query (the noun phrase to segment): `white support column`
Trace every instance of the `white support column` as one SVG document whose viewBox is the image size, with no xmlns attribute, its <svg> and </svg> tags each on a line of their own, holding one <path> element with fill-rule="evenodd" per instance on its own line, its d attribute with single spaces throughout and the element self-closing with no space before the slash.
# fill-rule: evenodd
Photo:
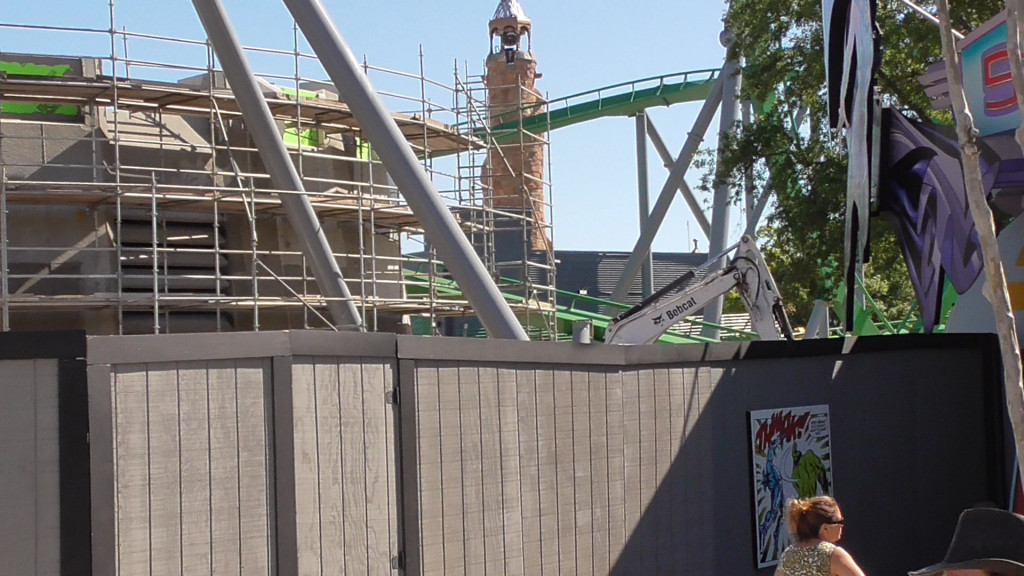
<svg viewBox="0 0 1024 576">
<path fill-rule="evenodd" d="M 718 164 L 720 169 L 723 158 L 723 137 L 733 131 L 735 122 L 739 116 L 739 96 L 741 80 L 739 62 L 728 56 L 723 72 L 723 85 L 719 135 Z M 709 254 L 720 254 L 728 244 L 731 206 L 732 183 L 731 179 L 726 178 L 716 187 L 713 198 L 711 226 L 711 233 L 709 239 Z M 718 297 L 710 302 L 704 307 L 703 316 L 705 322 L 713 324 L 721 323 L 723 297 Z M 719 339 L 719 331 L 716 327 L 706 326 L 702 329 L 702 336 L 713 339 Z M 728 49 L 732 42 L 731 33 L 727 30 L 721 34 L 722 44 Z M 722 269 L 727 259 L 723 257 L 709 267 L 709 272 Z"/>
<path fill-rule="evenodd" d="M 647 147 L 647 116 L 645 111 L 639 111 L 635 117 L 636 137 L 638 195 L 639 221 L 639 228 L 641 235 L 647 225 L 650 212 L 649 207 Z M 653 292 L 653 259 L 652 254 L 649 250 L 641 270 L 642 298 L 647 299 Z"/>
</svg>

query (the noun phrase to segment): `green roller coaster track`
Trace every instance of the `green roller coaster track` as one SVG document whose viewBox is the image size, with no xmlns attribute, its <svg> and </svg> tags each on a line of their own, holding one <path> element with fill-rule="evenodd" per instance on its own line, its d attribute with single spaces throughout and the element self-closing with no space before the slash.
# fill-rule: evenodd
<svg viewBox="0 0 1024 576">
<path fill-rule="evenodd" d="M 521 140 L 523 132 L 538 134 L 606 117 L 631 116 L 649 108 L 706 100 L 720 74 L 720 69 L 704 69 L 650 77 L 586 91 L 506 112 L 491 119 L 497 123 L 492 126 L 472 129 L 472 136 L 500 145 L 510 144 Z M 573 308 L 576 302 L 585 301 L 610 309 L 627 309 L 627 305 L 573 293 L 555 290 L 559 300 L 573 302 L 571 306 L 556 306 L 555 313 L 559 332 L 556 336 L 561 339 L 571 335 L 573 322 L 590 321 L 593 325 L 596 338 L 600 340 L 612 318 Z M 922 328 L 917 310 L 913 310 L 902 322 L 890 322 L 883 314 L 864 289 L 862 280 L 857 278 L 866 300 L 855 312 L 854 332 L 860 335 L 920 332 Z M 753 333 L 740 331 L 721 325 L 703 323 L 692 319 L 683 319 L 687 324 L 714 326 L 729 339 L 747 340 L 757 338 Z M 457 285 L 449 280 L 433 278 L 433 288 L 438 294 L 456 299 L 464 299 Z M 420 272 L 405 271 L 411 294 L 426 294 L 427 277 Z M 667 332 L 659 341 L 665 343 L 707 342 L 711 341 L 696 335 Z M 946 317 L 957 296 L 948 285 L 944 293 L 942 319 Z M 836 311 L 842 311 L 842 289 L 834 298 Z M 506 300 L 522 303 L 523 297 L 502 293 Z M 292 133 L 286 132 L 286 141 L 290 136 L 297 144 L 300 139 L 293 127 Z M 470 133 L 467 122 L 455 126 L 466 134 Z"/>
<path fill-rule="evenodd" d="M 567 291 L 555 290 L 558 299 L 572 302 L 570 306 L 557 305 L 555 309 L 556 327 L 555 340 L 569 340 L 572 335 L 572 323 L 582 321 L 592 322 L 594 338 L 602 341 L 605 331 L 613 318 L 605 315 L 575 308 L 575 302 L 588 302 L 614 309 L 626 310 L 631 306 Z M 409 270 L 404 271 L 407 294 L 425 296 L 432 290 L 435 296 L 444 299 L 464 300 L 464 296 L 454 281 L 446 278 L 436 277 L 431 278 L 425 273 Z M 722 339 L 741 340 L 752 340 L 757 338 L 754 333 L 719 325 L 706 323 L 690 318 L 683 318 L 682 323 L 698 326 L 715 326 L 726 336 Z M 718 342 L 698 335 L 669 331 L 659 338 L 658 343 L 676 344 Z M 526 304 L 526 297 L 501 292 L 504 299 L 513 304 Z M 504 283 L 513 284 L 514 280 L 502 279 L 498 286 L 500 292 Z"/>
<path fill-rule="evenodd" d="M 538 134 L 605 117 L 631 116 L 649 108 L 703 100 L 707 98 L 720 74 L 720 69 L 705 69 L 646 78 L 612 85 L 571 95 L 504 113 L 494 119 L 497 123 L 488 128 L 474 128 L 472 135 L 499 145 L 511 144 L 521 140 L 523 132 Z M 914 310 L 901 322 L 895 324 L 885 319 L 870 297 L 864 309 L 858 311 L 856 334 L 884 334 L 917 332 L 922 329 Z M 596 337 L 600 339 L 611 318 L 558 305 L 556 314 L 560 324 L 589 319 L 593 322 Z M 560 299 L 573 301 L 586 300 L 609 307 L 628 308 L 621 304 L 557 290 Z M 674 335 L 668 332 L 660 341 L 680 343 L 706 341 L 698 336 Z M 943 302 L 943 319 L 947 315 L 956 295 L 946 289 Z M 734 332 L 731 337 L 735 339 L 753 339 L 755 335 L 732 330 L 723 326 L 716 326 L 724 333 Z M 506 299 L 515 300 L 515 296 L 505 295 Z M 468 124 L 464 123 L 457 126 L 465 129 Z M 449 289 L 458 292 L 453 284 Z"/>
<path fill-rule="evenodd" d="M 572 336 L 572 326 L 573 322 L 588 321 L 592 323 L 594 339 L 603 341 L 605 331 L 613 318 L 605 315 L 575 308 L 576 302 L 585 302 L 612 309 L 627 310 L 629 305 L 571 292 L 555 290 L 558 300 L 572 302 L 569 306 L 557 305 L 554 310 L 557 326 L 555 340 L 569 340 Z M 920 333 L 924 331 L 916 307 L 901 322 L 892 322 L 885 317 L 871 298 L 865 294 L 867 300 L 863 309 L 856 310 L 854 334 L 861 336 L 870 335 Z M 755 333 L 691 318 L 682 318 L 683 325 L 700 327 L 707 326 L 717 328 L 722 335 L 721 340 L 709 339 L 696 334 L 688 334 L 678 330 L 666 332 L 659 338 L 658 343 L 669 344 L 706 343 L 724 340 L 742 341 L 758 339 Z M 407 269 L 404 273 L 408 295 L 426 296 L 432 289 L 434 294 L 442 299 L 464 300 L 465 297 L 453 280 L 440 277 L 429 278 L 427 274 Z M 948 279 L 944 291 L 941 319 L 945 320 L 957 296 Z M 526 304 L 526 298 L 501 291 L 503 287 L 519 283 L 511 279 L 502 278 L 497 285 L 505 301 L 515 304 Z M 842 299 L 845 290 L 840 286 L 833 302 L 837 311 L 843 310 Z M 842 336 L 841 330 L 834 329 L 832 336 Z M 935 331 L 942 332 L 946 327 L 940 324 Z M 545 340 L 550 335 L 542 334 Z M 540 328 L 534 325 L 526 328 Z"/>
<path fill-rule="evenodd" d="M 707 69 L 652 77 L 626 82 L 575 94 L 499 115 L 495 119 L 497 123 L 489 128 L 474 129 L 474 135 L 485 139 L 489 133 L 493 142 L 500 145 L 514 143 L 520 139 L 520 131 L 537 134 L 604 117 L 619 116 L 630 116 L 649 108 L 703 100 L 707 98 L 715 81 L 720 73 L 720 69 Z"/>
<path fill-rule="evenodd" d="M 520 141 L 522 131 L 538 134 L 605 117 L 630 116 L 649 108 L 706 100 L 721 69 L 706 69 L 658 76 L 616 84 L 571 95 L 510 112 L 496 118 L 497 125 L 473 130 L 473 135 L 482 139 L 489 137 L 498 146 Z M 555 311 L 559 339 L 571 338 L 573 322 L 590 321 L 593 326 L 595 339 L 601 340 L 612 318 L 607 316 L 558 304 Z M 555 290 L 560 300 L 573 302 L 585 301 L 612 309 L 629 309 L 628 305 L 563 291 Z M 439 295 L 454 298 L 463 298 L 456 284 L 449 280 L 433 278 L 433 288 Z M 409 293 L 426 292 L 428 283 L 427 275 L 406 270 Z M 660 343 L 691 343 L 712 341 L 700 336 L 668 332 L 659 339 Z M 720 326 L 720 330 L 731 334 L 733 338 L 746 340 L 756 338 L 754 334 Z M 520 296 L 502 293 L 506 301 L 522 303 L 525 299 Z M 699 320 L 683 319 L 692 325 L 704 325 Z"/>
<path fill-rule="evenodd" d="M 522 131 L 538 134 L 605 117 L 630 116 L 649 108 L 705 100 L 720 73 L 720 69 L 705 69 L 657 76 L 612 85 L 567 96 L 518 110 L 507 112 L 494 119 L 498 122 L 490 127 L 471 130 L 474 136 L 502 145 L 520 141 Z M 559 300 L 573 302 L 571 306 L 556 305 L 555 315 L 558 329 L 557 339 L 566 339 L 572 335 L 572 322 L 589 321 L 593 324 L 595 338 L 601 340 L 612 318 L 607 316 L 573 308 L 576 302 L 585 301 L 612 309 L 627 309 L 631 306 L 574 293 L 556 290 Z M 431 289 L 442 298 L 463 299 L 462 293 L 453 281 L 436 277 L 431 280 L 421 272 L 406 270 L 407 291 L 411 295 L 425 295 Z M 662 343 L 691 343 L 712 341 L 696 335 L 668 332 L 658 340 Z M 754 334 L 720 326 L 721 330 L 736 339 L 754 339 Z M 502 292 L 503 297 L 510 302 L 521 303 L 525 301 L 523 297 Z M 688 323 L 701 326 L 705 323 L 691 319 L 683 319 Z M 468 133 L 467 122 L 457 126 Z"/>
</svg>

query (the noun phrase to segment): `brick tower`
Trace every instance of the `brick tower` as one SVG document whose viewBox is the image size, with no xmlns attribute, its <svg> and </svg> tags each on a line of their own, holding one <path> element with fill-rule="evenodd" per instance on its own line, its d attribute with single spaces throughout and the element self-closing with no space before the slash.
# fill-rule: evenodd
<svg viewBox="0 0 1024 576">
<path fill-rule="evenodd" d="M 486 61 L 489 121 L 492 127 L 533 115 L 546 113 L 540 94 L 534 88 L 537 77 L 536 64 L 531 48 L 532 35 L 531 22 L 517 0 L 501 0 L 489 24 L 491 51 Z M 550 250 L 550 242 L 545 231 L 544 142 L 541 136 L 518 131 L 514 136 L 489 152 L 487 172 L 491 189 L 491 201 L 494 208 L 523 214 L 528 220 L 530 250 Z M 526 49 L 521 45 L 525 36 Z M 497 136 L 509 135 L 505 131 Z"/>
</svg>

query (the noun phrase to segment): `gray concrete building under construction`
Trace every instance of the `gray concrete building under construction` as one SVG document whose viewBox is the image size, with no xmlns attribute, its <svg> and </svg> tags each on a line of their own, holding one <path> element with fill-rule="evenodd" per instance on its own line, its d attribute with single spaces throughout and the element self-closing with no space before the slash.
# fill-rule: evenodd
<svg viewBox="0 0 1024 576">
<path fill-rule="evenodd" d="M 154 65 L 126 51 L 133 33 L 122 30 L 110 53 L 75 57 L 0 52 L 0 187 L 0 330 L 75 328 L 94 334 L 120 334 L 320 328 L 353 329 L 333 322 L 280 198 L 295 191 L 275 190 L 232 93 L 210 50 L 205 64 Z M 445 316 L 468 316 L 474 312 L 425 238 L 423 229 L 361 131 L 359 123 L 331 83 L 298 74 L 316 60 L 293 47 L 275 52 L 296 57 L 293 73 L 259 76 L 257 80 L 367 330 L 432 334 Z M 554 335 L 554 287 L 533 282 L 554 282 L 547 184 L 541 175 L 524 176 L 521 158 L 544 157 L 544 137 L 499 146 L 492 131 L 485 79 L 457 73 L 451 86 L 365 64 L 370 81 L 405 82 L 405 95 L 384 102 L 493 277 L 514 278 L 512 291 L 529 297 L 509 300 L 517 317 L 544 337 Z M 523 244 L 516 261 L 496 257 L 496 237 Z M 167 53 L 196 45 L 197 41 L 145 36 Z M 527 254 L 538 247 L 548 256 L 528 262 Z M 19 30 L 23 33 L 68 34 L 72 32 Z M 537 265 L 548 270 L 542 275 L 528 273 Z M 459 102 L 458 106 L 440 107 L 435 102 Z"/>
</svg>

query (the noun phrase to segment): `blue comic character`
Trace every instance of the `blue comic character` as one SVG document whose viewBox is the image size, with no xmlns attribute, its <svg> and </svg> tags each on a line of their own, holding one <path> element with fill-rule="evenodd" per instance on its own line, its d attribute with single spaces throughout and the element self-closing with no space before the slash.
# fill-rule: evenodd
<svg viewBox="0 0 1024 576">
<path fill-rule="evenodd" d="M 776 464 L 776 454 L 782 446 L 782 436 L 775 436 L 770 442 L 766 451 L 766 459 L 759 480 L 761 488 L 768 498 L 768 509 L 759 527 L 759 541 L 765 551 L 769 550 L 768 542 L 769 534 L 774 548 L 778 548 L 782 522 L 784 497 L 783 484 L 784 477 Z"/>
</svg>

